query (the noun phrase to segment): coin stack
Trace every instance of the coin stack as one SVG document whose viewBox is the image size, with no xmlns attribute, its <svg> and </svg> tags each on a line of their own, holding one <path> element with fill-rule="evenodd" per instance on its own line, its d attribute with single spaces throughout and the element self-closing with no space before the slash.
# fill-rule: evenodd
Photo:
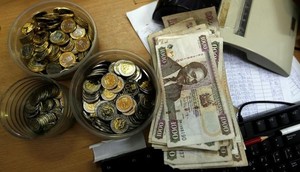
<svg viewBox="0 0 300 172">
<path fill-rule="evenodd" d="M 101 61 L 94 66 L 86 77 L 86 78 L 82 85 L 83 115 L 88 122 L 95 128 L 102 132 L 110 134 L 120 134 L 128 132 L 140 126 L 150 115 L 153 111 L 155 98 L 154 95 L 155 90 L 153 87 L 151 79 L 146 71 L 133 63 L 131 60 L 119 60 L 114 62 L 105 61 Z"/>
<path fill-rule="evenodd" d="M 84 58 L 92 45 L 94 31 L 88 22 L 77 15 L 71 9 L 64 7 L 55 7 L 52 12 L 41 11 L 34 14 L 31 21 L 24 24 L 21 30 L 20 42 L 22 43 L 21 50 L 21 57 L 28 68 L 33 72 L 45 74 L 56 74 L 67 70 L 74 66 Z"/>
<path fill-rule="evenodd" d="M 25 116 L 28 123 L 33 132 L 37 134 L 43 134 L 45 133 L 55 126 L 60 118 L 63 114 L 64 106 L 64 101 L 62 96 L 62 92 L 57 85 L 53 84 L 49 85 L 48 85 L 41 87 L 37 89 L 31 93 L 26 101 L 24 111 Z"/>
</svg>

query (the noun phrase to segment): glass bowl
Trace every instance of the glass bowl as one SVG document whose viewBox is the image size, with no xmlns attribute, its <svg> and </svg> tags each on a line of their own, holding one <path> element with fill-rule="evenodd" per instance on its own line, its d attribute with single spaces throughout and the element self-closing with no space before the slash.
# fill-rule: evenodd
<svg viewBox="0 0 300 172">
<path fill-rule="evenodd" d="M 33 139 L 39 137 L 51 137 L 66 131 L 75 121 L 70 108 L 69 95 L 68 97 L 69 91 L 65 86 L 59 84 L 50 78 L 39 76 L 30 76 L 17 81 L 9 87 L 9 88 L 1 98 L 0 107 L 1 112 L 0 119 L 2 126 L 11 134 L 20 138 L 27 139 Z"/>
<path fill-rule="evenodd" d="M 82 63 L 92 54 L 97 51 L 98 44 L 97 31 L 94 21 L 87 11 L 75 3 L 55 0 L 56 1 L 42 1 L 30 7 L 21 13 L 12 24 L 8 39 L 8 46 L 10 55 L 17 64 L 25 71 L 32 75 L 46 76 L 55 79 L 62 80 L 71 78 L 74 73 L 81 63 Z"/>
<path fill-rule="evenodd" d="M 139 56 L 131 52 L 124 50 L 106 50 L 108 51 L 99 52 L 90 57 L 85 63 L 81 65 L 75 73 L 71 83 L 70 92 L 71 108 L 76 119 L 82 126 L 90 132 L 98 136 L 108 139 L 117 139 L 129 137 L 144 130 L 147 125 L 151 122 L 153 115 L 157 114 L 160 110 L 161 98 L 161 90 L 158 78 L 152 67 Z"/>
</svg>

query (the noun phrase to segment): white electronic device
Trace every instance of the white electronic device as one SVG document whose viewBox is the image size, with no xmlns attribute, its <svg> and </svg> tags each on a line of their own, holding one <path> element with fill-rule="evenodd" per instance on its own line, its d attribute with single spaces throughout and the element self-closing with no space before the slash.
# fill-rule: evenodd
<svg viewBox="0 0 300 172">
<path fill-rule="evenodd" d="M 218 16 L 219 23 L 220 25 L 221 35 L 224 39 L 224 42 L 243 51 L 247 54 L 247 59 L 267 69 L 284 76 L 289 76 L 291 69 L 293 55 L 297 32 L 298 18 L 295 3 L 291 0 L 223 0 L 219 9 Z"/>
</svg>

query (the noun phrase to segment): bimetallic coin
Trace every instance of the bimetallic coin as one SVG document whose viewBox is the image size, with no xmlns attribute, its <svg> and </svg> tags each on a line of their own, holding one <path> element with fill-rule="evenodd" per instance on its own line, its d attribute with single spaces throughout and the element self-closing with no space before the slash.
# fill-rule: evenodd
<svg viewBox="0 0 300 172">
<path fill-rule="evenodd" d="M 66 7 L 57 7 L 53 9 L 54 14 L 55 13 L 57 13 L 61 16 L 66 17 L 73 17 L 74 16 L 74 12 L 70 9 Z"/>
<path fill-rule="evenodd" d="M 78 52 L 82 52 L 87 51 L 90 47 L 91 44 L 88 38 L 87 37 L 84 37 L 77 39 L 74 41 L 75 45 L 76 48 Z"/>
<path fill-rule="evenodd" d="M 142 78 L 142 73 L 139 67 L 137 66 L 136 65 L 136 70 L 134 74 L 127 79 L 131 80 L 138 81 Z"/>
<path fill-rule="evenodd" d="M 50 42 L 51 42 L 58 45 L 63 45 L 63 43 L 64 43 L 67 36 L 64 32 L 60 30 L 57 30 L 53 32 L 50 34 Z"/>
<path fill-rule="evenodd" d="M 88 103 L 83 101 L 83 108 L 86 112 L 91 113 L 95 113 L 96 111 L 96 109 L 100 103 L 100 100 L 94 103 Z"/>
<path fill-rule="evenodd" d="M 77 15 L 74 17 L 75 22 L 80 26 L 86 29 L 88 29 L 89 25 L 86 21 Z"/>
<path fill-rule="evenodd" d="M 59 58 L 59 61 L 60 65 L 66 68 L 73 66 L 76 64 L 76 56 L 71 52 L 64 52 L 64 54 L 63 52 Z"/>
<path fill-rule="evenodd" d="M 76 23 L 72 18 L 69 18 L 65 19 L 62 21 L 60 26 L 62 31 L 66 33 L 70 33 L 74 31 L 75 31 L 76 27 Z"/>
<path fill-rule="evenodd" d="M 60 64 L 51 62 L 52 63 L 48 63 L 46 67 L 46 73 L 49 74 L 56 74 L 61 72 L 62 68 L 62 66 Z"/>
<path fill-rule="evenodd" d="M 120 74 L 123 76 L 128 77 L 134 74 L 136 70 L 136 67 L 134 63 L 130 61 L 126 60 L 118 60 L 120 61 L 116 62 L 116 65 Z"/>
<path fill-rule="evenodd" d="M 127 112 L 133 108 L 134 104 L 133 98 L 131 96 L 127 95 L 124 94 L 117 98 L 116 102 L 116 106 L 119 111 L 123 113 L 126 112 Z"/>
<path fill-rule="evenodd" d="M 104 89 L 101 94 L 102 99 L 107 100 L 105 101 L 110 101 L 116 98 L 117 94 L 114 93 L 106 89 Z"/>
<path fill-rule="evenodd" d="M 123 112 L 124 115 L 128 116 L 132 115 L 136 112 L 137 104 L 135 100 L 133 98 L 133 105 L 132 109 L 131 109 L 127 112 Z"/>
<path fill-rule="evenodd" d="M 75 45 L 74 40 L 73 39 L 69 39 L 68 45 L 67 43 L 66 46 L 59 47 L 61 48 L 59 49 L 63 52 L 69 52 L 73 50 Z"/>
<path fill-rule="evenodd" d="M 24 24 L 21 30 L 24 35 L 28 34 L 29 33 L 35 29 L 35 27 L 34 23 L 28 22 Z"/>
<path fill-rule="evenodd" d="M 119 116 L 115 116 L 111 121 L 110 126 L 113 132 L 117 133 L 118 134 L 124 133 L 128 130 L 129 124 L 128 126 L 128 122 L 126 118 L 120 115 Z"/>
<path fill-rule="evenodd" d="M 83 83 L 83 90 L 88 93 L 91 94 L 93 94 L 100 90 L 101 85 L 100 83 L 96 83 L 92 82 L 89 80 L 85 80 Z"/>
<path fill-rule="evenodd" d="M 105 121 L 109 121 L 113 119 L 113 117 L 117 114 L 117 110 L 114 104 L 110 102 L 106 101 L 102 101 L 97 108 L 96 111 L 97 116 L 101 119 Z"/>
<path fill-rule="evenodd" d="M 140 90 L 146 94 L 152 93 L 151 92 L 154 88 L 152 84 L 149 80 L 140 80 L 138 83 Z"/>
<path fill-rule="evenodd" d="M 26 35 L 21 35 L 19 39 L 22 44 L 26 44 L 31 43 L 31 42 L 33 38 L 34 34 L 35 33 L 31 32 Z"/>
<path fill-rule="evenodd" d="M 31 58 L 27 64 L 28 69 L 32 71 L 33 72 L 37 72 L 35 73 L 39 72 L 43 72 L 41 71 L 45 70 L 47 63 L 47 61 L 44 61 L 38 62 L 33 58 Z"/>
<path fill-rule="evenodd" d="M 117 87 L 111 90 L 109 90 L 113 93 L 118 93 L 122 91 L 124 87 L 125 84 L 123 79 L 120 77 L 118 77 L 118 82 Z"/>
<path fill-rule="evenodd" d="M 31 44 L 24 44 L 22 47 L 21 51 L 22 57 L 23 58 L 27 60 L 30 60 L 28 59 L 32 58 L 33 53 L 34 49 L 34 46 Z"/>
<path fill-rule="evenodd" d="M 113 89 L 117 87 L 118 83 L 118 78 L 116 74 L 112 73 L 106 73 L 101 79 L 101 85 L 105 88 L 111 90 L 109 89 Z"/>
<path fill-rule="evenodd" d="M 129 80 L 125 83 L 123 91 L 124 94 L 128 94 L 134 97 L 135 96 L 139 93 L 139 87 L 137 82 L 133 80 Z"/>
<path fill-rule="evenodd" d="M 86 34 L 86 30 L 78 25 L 77 25 L 75 30 L 71 33 L 70 32 L 70 36 L 74 39 L 78 39 L 84 37 Z"/>
</svg>

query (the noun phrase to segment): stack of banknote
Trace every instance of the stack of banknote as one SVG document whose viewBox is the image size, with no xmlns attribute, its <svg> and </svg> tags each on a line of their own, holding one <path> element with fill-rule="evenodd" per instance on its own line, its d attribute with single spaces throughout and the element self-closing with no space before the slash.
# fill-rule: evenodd
<svg viewBox="0 0 300 172">
<path fill-rule="evenodd" d="M 183 169 L 196 169 L 217 168 L 245 166 L 248 164 L 245 152 L 245 147 L 235 115 L 235 109 L 232 104 L 227 84 L 225 68 L 223 57 L 223 40 L 218 31 L 218 21 L 216 12 L 214 7 L 192 11 L 163 17 L 164 29 L 148 36 L 148 42 L 150 46 L 153 65 L 159 77 L 162 90 L 162 101 L 161 112 L 154 117 L 151 126 L 149 136 L 149 141 L 154 148 L 163 150 L 164 154 L 164 163 L 174 168 Z"/>
</svg>

